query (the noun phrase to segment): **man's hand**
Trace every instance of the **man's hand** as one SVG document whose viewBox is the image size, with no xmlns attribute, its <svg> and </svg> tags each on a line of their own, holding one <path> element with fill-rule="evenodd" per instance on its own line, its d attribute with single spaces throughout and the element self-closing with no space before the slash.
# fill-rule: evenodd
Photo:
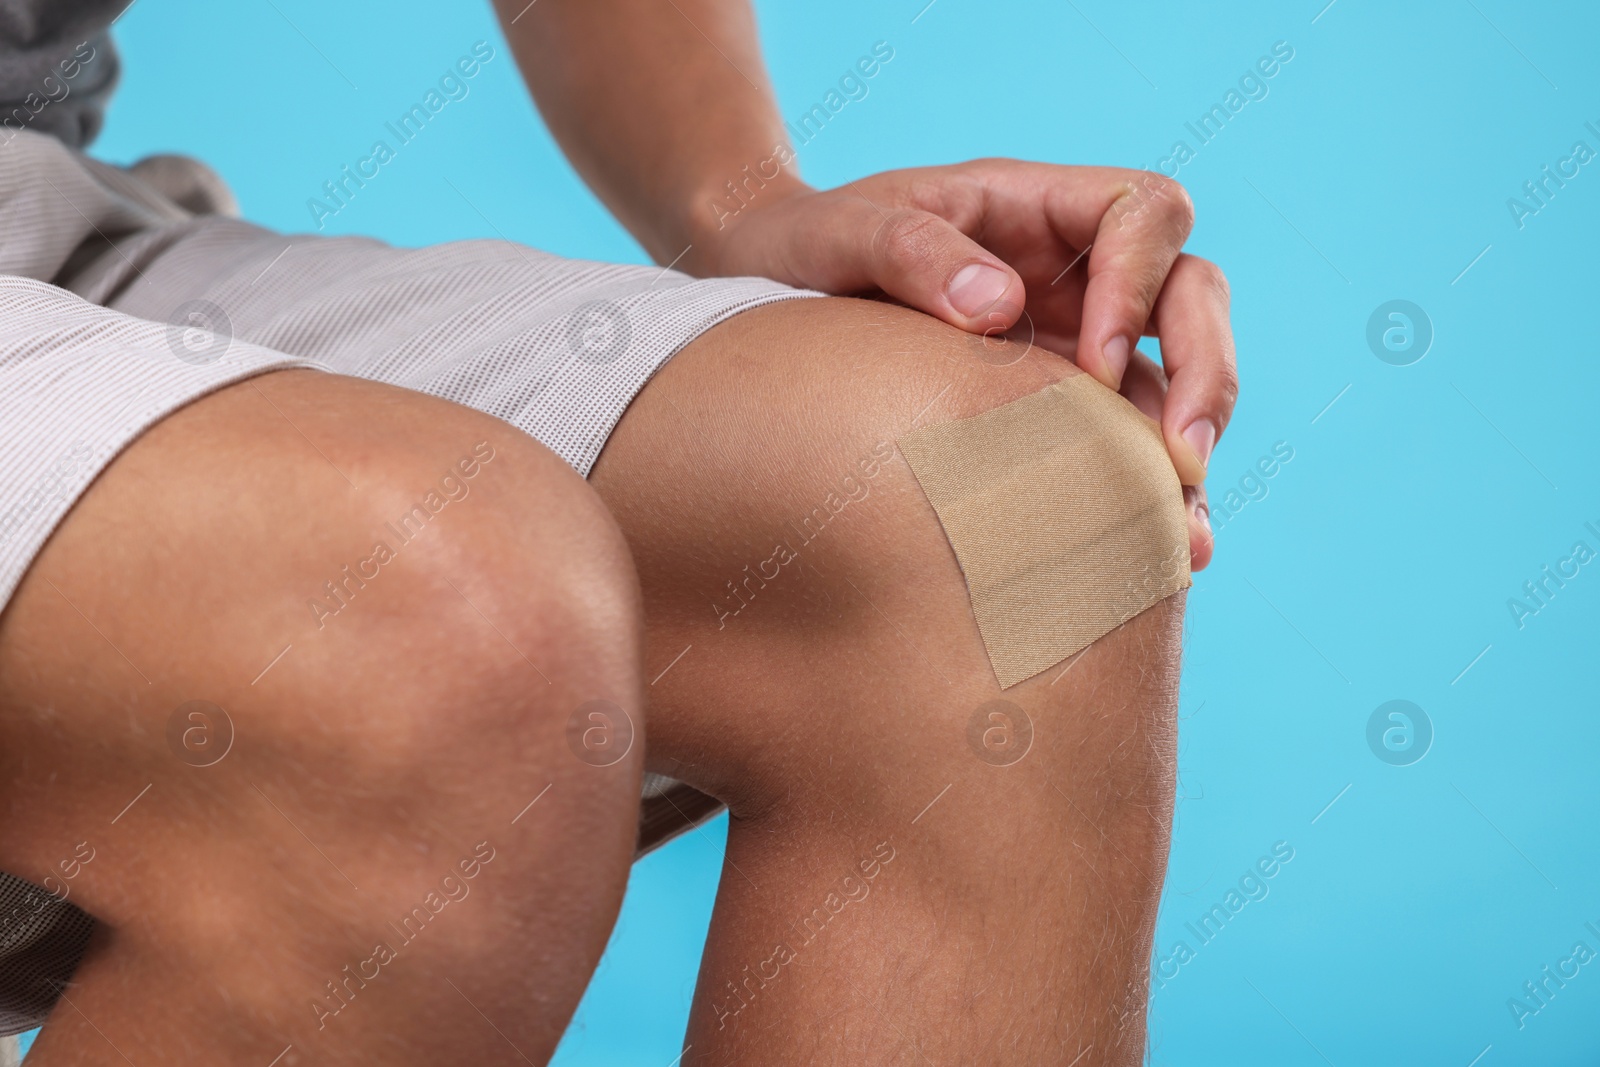
<svg viewBox="0 0 1600 1067">
<path fill-rule="evenodd" d="M 1201 482 L 1213 448 L 1231 413 L 1237 388 L 1225 281 L 1214 265 L 1180 252 L 1192 224 L 1192 204 L 1179 184 L 1149 172 L 994 160 L 884 173 L 819 193 L 783 167 L 769 180 L 758 161 L 782 159 L 790 138 L 766 77 L 749 0 L 687 0 L 641 5 L 631 0 L 529 5 L 522 0 L 496 0 L 506 34 L 548 125 L 581 175 L 656 261 L 701 276 L 759 275 L 836 294 L 887 295 L 975 334 L 1005 331 L 1069 358 L 1157 420 L 1190 505 L 1194 568 L 1205 566 L 1212 549 Z M 1164 370 L 1135 350 L 1146 334 L 1160 337 Z M 735 212 L 728 193 L 749 199 Z"/>
<path fill-rule="evenodd" d="M 1212 553 L 1203 482 L 1213 447 L 1230 417 L 1238 391 L 1226 280 L 1215 264 L 1180 252 L 1193 223 L 1193 205 L 1180 184 L 1148 172 L 982 159 L 960 165 L 886 172 L 822 192 L 782 181 L 759 191 L 743 209 L 701 229 L 683 266 L 698 275 L 760 275 L 835 294 L 881 293 L 973 333 L 1007 332 L 1067 357 L 1158 421 L 1190 507 L 1193 567 L 1202 568 Z M 1165 370 L 1136 350 L 1138 338 L 1158 336 Z"/>
</svg>

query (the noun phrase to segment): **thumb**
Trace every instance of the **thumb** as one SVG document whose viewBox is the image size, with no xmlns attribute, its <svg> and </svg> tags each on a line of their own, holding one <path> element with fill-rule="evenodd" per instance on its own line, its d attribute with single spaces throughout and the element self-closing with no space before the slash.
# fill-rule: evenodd
<svg viewBox="0 0 1600 1067">
<path fill-rule="evenodd" d="M 935 213 L 908 208 L 879 216 L 875 230 L 857 230 L 867 238 L 861 250 L 865 272 L 873 284 L 890 296 L 961 329 L 978 334 L 1010 328 L 1021 315 L 1026 291 L 1020 278 L 1010 267 Z"/>
</svg>

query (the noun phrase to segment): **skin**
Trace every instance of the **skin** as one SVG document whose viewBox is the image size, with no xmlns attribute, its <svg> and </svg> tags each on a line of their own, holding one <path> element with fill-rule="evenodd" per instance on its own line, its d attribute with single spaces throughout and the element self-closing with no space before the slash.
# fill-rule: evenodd
<svg viewBox="0 0 1600 1067">
<path fill-rule="evenodd" d="M 789 142 L 765 70 L 748 0 L 674 0 L 669 4 L 496 0 L 507 36 L 545 121 L 580 174 L 656 260 L 701 276 L 761 275 L 834 294 L 882 295 L 972 333 L 1010 330 L 1072 360 L 1106 386 L 1120 390 L 1158 421 L 1190 507 L 1192 566 L 1204 568 L 1213 552 L 1203 482 L 1212 451 L 1231 416 L 1238 389 L 1226 280 L 1215 264 L 1181 251 L 1194 221 L 1194 205 L 1181 185 L 1157 173 L 995 159 L 870 175 L 828 191 L 808 187 L 792 161 L 768 181 Z M 1161 367 L 1135 349 L 1141 336 L 1160 337 Z M 729 198 L 727 182 L 746 183 L 753 167 L 759 180 L 744 186 L 749 203 Z"/>
<path fill-rule="evenodd" d="M 637 814 L 640 752 L 606 769 L 580 763 L 566 746 L 567 715 L 581 702 L 600 697 L 638 708 L 642 690 L 638 587 L 616 525 L 581 479 L 548 451 L 493 418 L 389 386 L 295 370 L 234 385 L 182 409 L 139 439 L 89 488 L 33 565 L 0 621 L 0 767 L 4 869 L 40 884 L 86 841 L 95 855 L 68 883 L 69 899 L 99 919 L 97 940 L 29 1057 L 30 1064 L 268 1063 L 291 1045 L 284 1062 L 331 1064 L 521 1062 L 478 1011 L 535 1061 L 551 1053 L 582 990 L 567 974 L 587 974 L 598 960 L 625 887 Z M 484 440 L 496 455 L 413 543 L 402 546 L 383 529 Z M 176 709 L 194 699 L 222 705 L 233 722 L 233 743 L 213 766 L 190 765 L 167 736 Z M 399 551 L 337 615 L 317 622 L 306 604 L 381 537 Z M 445 905 L 409 946 L 390 928 L 454 872 L 466 895 Z M 316 1010 L 348 964 L 375 978 L 331 1019 Z M 468 881 L 457 868 L 483 841 L 495 856 Z M 399 949 L 393 963 L 363 966 L 379 940 Z M 516 824 L 510 820 L 549 785 L 549 793 Z"/>
<path fill-rule="evenodd" d="M 1005 692 L 1034 725 L 1027 756 L 1001 767 L 971 746 L 967 724 L 998 696 L 948 542 L 902 461 L 885 462 L 863 497 L 731 623 L 707 603 L 866 451 L 910 427 L 980 413 L 1082 369 L 1158 420 L 1189 500 L 1194 566 L 1211 555 L 1201 480 L 1236 393 L 1225 281 L 1213 265 L 1182 253 L 1193 208 L 1180 186 L 1139 172 L 994 160 L 870 176 L 833 191 L 811 190 L 789 167 L 732 217 L 708 205 L 784 139 L 745 3 L 514 3 L 502 13 L 541 110 L 579 170 L 657 260 L 703 276 L 755 274 L 877 301 L 811 301 L 747 312 L 708 332 L 672 361 L 631 406 L 586 485 L 540 446 L 475 413 L 393 389 L 301 371 L 268 375 L 199 400 L 132 444 L 67 516 L 0 619 L 0 795 L 5 869 L 40 882 L 87 840 L 97 857 L 73 878 L 72 899 L 101 920 L 95 943 L 34 1053 L 38 1064 L 217 1062 L 383 1064 L 543 1062 L 556 1044 L 603 946 L 626 882 L 642 766 L 678 776 L 730 805 L 728 856 L 683 1062 L 1137 1064 L 1143 1053 L 1147 962 L 1170 830 L 1182 596 L 1158 604 L 1058 667 Z M 502 463 L 324 628 L 305 613 L 304 599 L 476 442 L 493 439 Z M 483 840 L 496 851 L 460 902 L 328 1020 L 313 1000 Z M 227 757 L 204 769 L 183 761 L 165 736 L 175 708 L 197 698 L 226 706 L 238 731 Z M 570 743 L 572 712 L 597 697 L 629 711 L 636 743 L 605 768 L 580 759 Z M 1034 338 L 1024 357 L 997 367 L 990 346 Z M 1142 335 L 1161 337 L 1163 368 L 1133 351 Z"/>
<path fill-rule="evenodd" d="M 643 589 L 652 675 L 687 646 L 691 649 L 651 690 L 649 767 L 684 778 L 731 806 L 727 860 L 686 1042 L 688 1064 L 1072 1063 L 1137 1064 L 1143 1051 L 1146 971 L 1169 839 L 1182 595 L 1168 599 L 1097 642 L 1078 658 L 1000 693 L 977 634 L 963 578 L 931 507 L 898 456 L 865 478 L 858 461 L 910 427 L 978 414 L 1079 372 L 1069 361 L 1036 349 L 1011 366 L 995 366 L 993 345 L 914 313 L 853 300 L 779 305 L 733 319 L 669 364 L 647 387 L 590 476 L 632 545 Z M 1034 726 L 1034 746 L 1012 766 L 981 760 L 966 731 L 976 708 L 1001 696 L 1025 709 Z M 728 618 L 725 582 L 741 580 L 781 536 L 801 554 L 769 582 L 743 586 L 750 602 Z M 852 474 L 864 490 L 802 548 L 790 527 Z M 895 857 L 868 880 L 861 865 L 885 849 Z M 830 899 L 860 897 L 823 924 L 803 918 L 834 910 Z"/>
<path fill-rule="evenodd" d="M 1063 664 L 1004 692 L 1032 722 L 1032 747 L 1010 766 L 984 759 L 967 732 L 977 708 L 1001 695 L 977 634 L 958 565 L 910 471 L 891 451 L 868 480 L 859 459 L 909 427 L 977 414 L 1080 371 L 1039 348 L 997 367 L 992 345 L 914 312 L 863 301 L 815 300 L 758 308 L 708 331 L 655 377 L 629 410 L 587 484 L 542 448 L 494 419 L 389 387 L 302 370 L 269 374 L 196 401 L 132 444 L 69 514 L 0 619 L 0 801 L 6 805 L 5 869 L 40 882 L 83 840 L 97 852 L 72 882 L 71 899 L 100 919 L 100 935 L 33 1052 L 36 1064 L 267 1063 L 286 1048 L 303 1064 L 539 1063 L 551 1053 L 598 959 L 627 881 L 641 766 L 678 776 L 730 805 L 728 856 L 688 1034 L 685 1062 L 791 1064 L 962 1062 L 1138 1064 L 1143 1050 L 1147 967 L 1170 830 L 1182 595 L 1161 602 Z M 305 603 L 480 440 L 497 450 L 460 499 L 320 627 Z M 482 839 L 497 850 L 470 890 L 329 1019 L 325 990 Z M 731 620 L 710 600 L 852 470 L 867 488 Z M 573 709 L 599 696 L 633 710 L 639 744 L 609 768 L 578 761 L 567 741 Z M 232 749 L 213 767 L 185 763 L 165 734 L 175 708 L 197 697 L 225 706 L 237 729 Z"/>
</svg>

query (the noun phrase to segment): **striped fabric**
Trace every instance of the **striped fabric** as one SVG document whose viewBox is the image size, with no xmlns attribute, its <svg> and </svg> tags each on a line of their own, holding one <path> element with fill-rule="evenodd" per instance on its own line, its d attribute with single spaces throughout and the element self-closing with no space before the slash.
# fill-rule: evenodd
<svg viewBox="0 0 1600 1067">
<path fill-rule="evenodd" d="M 466 241 L 410 251 L 366 239 L 279 235 L 235 219 L 190 214 L 126 171 L 93 162 L 49 137 L 25 131 L 0 146 L 0 609 L 47 538 L 98 473 L 141 432 L 186 403 L 234 381 L 278 368 L 312 367 L 411 388 L 478 409 L 524 429 L 586 476 L 627 405 L 661 364 L 708 328 L 740 311 L 781 299 L 816 295 L 757 278 L 698 280 L 670 270 L 569 260 L 502 241 Z M 643 852 L 719 810 L 716 801 L 670 779 L 650 774 L 645 781 L 639 850 Z M 0 1034 L 30 1028 L 44 1017 L 37 1002 L 0 980 Z M 26 884 L 0 873 L 0 893 L 26 893 Z M 66 973 L 30 974 L 28 982 L 67 981 Z"/>
<path fill-rule="evenodd" d="M 0 1034 L 11 1035 L 35 1028 L 57 1001 L 61 983 L 72 975 L 83 955 L 94 928 L 94 921 L 80 909 L 56 894 L 66 891 L 59 879 L 55 879 L 56 893 L 0 873 Z"/>
<path fill-rule="evenodd" d="M 662 363 L 709 327 L 743 309 L 807 294 L 766 279 L 697 280 L 670 270 L 569 260 L 503 241 L 464 241 L 416 250 L 395 249 L 370 239 L 281 236 L 236 219 L 190 215 L 126 172 L 94 163 L 47 137 L 24 133 L 0 149 L 0 607 L 7 600 L 36 551 L 87 484 L 138 433 L 183 404 L 233 381 L 277 367 L 311 366 L 415 389 L 493 414 L 523 429 L 586 475 L 627 404 Z"/>
</svg>

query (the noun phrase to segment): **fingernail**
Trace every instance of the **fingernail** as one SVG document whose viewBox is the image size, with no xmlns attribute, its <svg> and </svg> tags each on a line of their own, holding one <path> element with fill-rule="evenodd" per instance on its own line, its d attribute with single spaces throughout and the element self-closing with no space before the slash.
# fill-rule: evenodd
<svg viewBox="0 0 1600 1067">
<path fill-rule="evenodd" d="M 960 313 L 969 317 L 975 317 L 986 311 L 1004 295 L 1010 284 L 1009 276 L 1004 272 L 987 264 L 973 263 L 964 267 L 953 276 L 947 290 L 947 297 L 952 306 Z"/>
<path fill-rule="evenodd" d="M 1128 339 L 1117 335 L 1102 345 L 1102 353 L 1113 380 L 1107 384 L 1114 388 L 1119 387 L 1129 359 L 1130 345 Z"/>
<path fill-rule="evenodd" d="M 1208 534 L 1212 533 L 1212 528 L 1209 519 L 1209 507 L 1204 503 L 1198 503 L 1194 509 L 1194 513 L 1196 517 L 1204 527 Z"/>
<path fill-rule="evenodd" d="M 1202 468 L 1208 467 L 1210 458 L 1217 438 L 1217 427 L 1210 418 L 1200 418 L 1183 431 L 1182 437 L 1194 453 Z"/>
</svg>

